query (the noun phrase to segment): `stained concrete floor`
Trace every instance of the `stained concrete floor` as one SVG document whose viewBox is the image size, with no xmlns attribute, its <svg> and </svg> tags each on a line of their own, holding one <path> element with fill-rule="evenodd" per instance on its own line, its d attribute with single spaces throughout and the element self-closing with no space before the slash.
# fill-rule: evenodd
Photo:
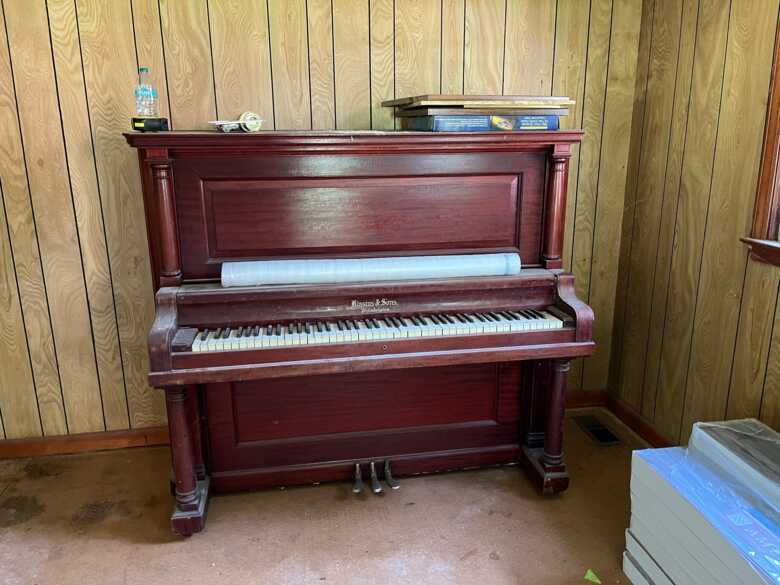
<svg viewBox="0 0 780 585">
<path fill-rule="evenodd" d="M 541 498 L 516 466 L 403 479 L 399 492 L 353 497 L 348 484 L 334 484 L 215 497 L 211 500 L 206 531 L 185 540 L 171 534 L 168 523 L 171 501 L 167 481 L 170 457 L 167 448 L 150 448 L 23 460 L 0 461 L 0 584 L 92 585 L 180 583 L 245 585 L 451 584 L 478 585 L 583 584 L 585 571 L 591 568 L 604 583 L 628 583 L 619 568 L 629 510 L 630 450 L 644 445 L 606 412 L 602 417 L 625 442 L 620 446 L 599 447 L 568 419 L 565 450 L 573 484 L 563 497 Z"/>
</svg>

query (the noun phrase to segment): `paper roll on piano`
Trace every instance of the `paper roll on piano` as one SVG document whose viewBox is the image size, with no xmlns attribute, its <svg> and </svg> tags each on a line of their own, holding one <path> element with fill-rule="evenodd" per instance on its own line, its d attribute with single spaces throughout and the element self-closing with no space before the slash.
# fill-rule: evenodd
<svg viewBox="0 0 780 585">
<path fill-rule="evenodd" d="M 307 259 L 237 262 L 227 262 L 222 264 L 221 281 L 223 287 L 251 286 L 285 284 L 312 284 L 407 280 L 439 278 L 517 275 L 521 272 L 521 262 L 517 253 L 498 253 L 492 254 L 449 255 L 346 259 Z"/>
</svg>

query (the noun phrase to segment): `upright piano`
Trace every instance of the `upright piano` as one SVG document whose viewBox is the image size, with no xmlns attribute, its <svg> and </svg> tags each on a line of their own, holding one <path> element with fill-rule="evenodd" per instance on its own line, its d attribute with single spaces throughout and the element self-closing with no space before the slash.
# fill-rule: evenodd
<svg viewBox="0 0 780 585">
<path fill-rule="evenodd" d="M 149 336 L 150 384 L 165 392 L 171 444 L 175 507 L 171 521 L 174 531 L 186 536 L 203 529 L 208 494 L 324 481 L 367 480 L 377 492 L 383 482 L 397 488 L 395 477 L 520 462 L 544 494 L 561 493 L 569 484 L 561 446 L 566 380 L 570 359 L 593 353 L 592 310 L 575 296 L 572 275 L 561 270 L 568 166 L 572 145 L 581 139 L 581 131 L 484 133 L 330 132 L 223 134 L 200 132 L 130 133 L 125 138 L 138 151 L 156 296 L 156 317 Z M 489 253 L 519 253 L 523 270 L 512 276 L 321 284 L 221 287 L 220 272 L 223 262 L 276 259 L 363 258 Z"/>
</svg>

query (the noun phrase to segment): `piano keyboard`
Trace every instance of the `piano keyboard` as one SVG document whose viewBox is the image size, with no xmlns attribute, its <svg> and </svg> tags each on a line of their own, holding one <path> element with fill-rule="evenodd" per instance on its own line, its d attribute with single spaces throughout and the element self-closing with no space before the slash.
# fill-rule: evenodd
<svg viewBox="0 0 780 585">
<path fill-rule="evenodd" d="M 333 321 L 298 322 L 199 330 L 196 335 L 191 348 L 192 352 L 202 352 L 296 346 L 300 345 L 346 343 L 365 341 L 444 336 L 478 335 L 556 329 L 563 328 L 563 321 L 547 311 L 524 309 L 525 310 L 476 313 L 440 314 L 357 319 L 345 319 Z"/>
</svg>

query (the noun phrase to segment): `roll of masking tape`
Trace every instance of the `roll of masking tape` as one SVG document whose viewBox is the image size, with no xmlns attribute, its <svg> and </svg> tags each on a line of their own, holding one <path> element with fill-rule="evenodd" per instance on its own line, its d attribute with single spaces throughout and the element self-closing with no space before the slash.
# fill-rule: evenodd
<svg viewBox="0 0 780 585">
<path fill-rule="evenodd" d="M 247 111 L 241 114 L 239 118 L 240 125 L 242 129 L 246 132 L 256 132 L 260 130 L 262 125 L 263 119 L 259 117 L 256 113 Z"/>
</svg>

